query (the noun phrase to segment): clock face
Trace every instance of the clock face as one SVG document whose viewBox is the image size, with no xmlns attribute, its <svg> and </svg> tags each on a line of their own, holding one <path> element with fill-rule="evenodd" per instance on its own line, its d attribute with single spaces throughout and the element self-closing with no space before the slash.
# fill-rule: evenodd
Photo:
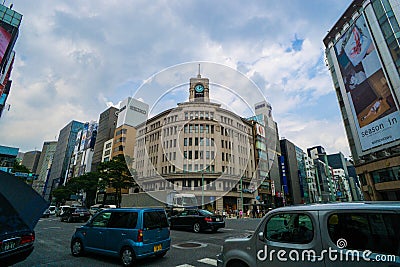
<svg viewBox="0 0 400 267">
<path fill-rule="evenodd" d="M 196 89 L 194 90 L 198 93 L 202 93 L 204 90 L 204 89 L 203 85 L 199 84 L 197 84 L 194 89 Z"/>
</svg>

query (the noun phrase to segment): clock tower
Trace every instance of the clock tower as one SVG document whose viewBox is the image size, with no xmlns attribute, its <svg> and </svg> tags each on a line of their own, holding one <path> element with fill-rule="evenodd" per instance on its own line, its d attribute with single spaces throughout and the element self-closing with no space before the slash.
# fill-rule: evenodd
<svg viewBox="0 0 400 267">
<path fill-rule="evenodd" d="M 209 79 L 207 78 L 202 78 L 200 72 L 200 63 L 199 66 L 199 70 L 198 74 L 196 78 L 190 78 L 189 99 L 190 102 L 209 102 Z"/>
</svg>

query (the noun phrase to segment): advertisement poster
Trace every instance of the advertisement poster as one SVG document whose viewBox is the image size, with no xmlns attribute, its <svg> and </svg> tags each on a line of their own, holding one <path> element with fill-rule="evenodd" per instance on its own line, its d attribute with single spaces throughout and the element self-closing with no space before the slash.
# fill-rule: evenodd
<svg viewBox="0 0 400 267">
<path fill-rule="evenodd" d="M 335 46 L 335 51 L 345 87 L 346 94 L 354 117 L 357 130 L 361 145 L 363 151 L 400 139 L 400 113 L 397 107 L 385 76 L 375 47 L 365 21 L 365 19 L 362 14 L 338 41 Z"/>
<path fill-rule="evenodd" d="M 1 62 L 5 54 L 9 44 L 12 36 L 11 35 L 10 33 L 6 31 L 3 27 L 0 27 L 0 62 Z"/>
<path fill-rule="evenodd" d="M 84 149 L 86 149 L 90 148 L 94 149 L 94 147 L 97 135 L 97 130 L 98 126 L 97 122 L 91 122 L 88 127 Z"/>
<path fill-rule="evenodd" d="M 85 148 L 85 143 L 86 143 L 89 125 L 89 123 L 85 123 L 83 127 L 81 139 L 80 147 L 79 151 L 83 151 Z"/>
</svg>

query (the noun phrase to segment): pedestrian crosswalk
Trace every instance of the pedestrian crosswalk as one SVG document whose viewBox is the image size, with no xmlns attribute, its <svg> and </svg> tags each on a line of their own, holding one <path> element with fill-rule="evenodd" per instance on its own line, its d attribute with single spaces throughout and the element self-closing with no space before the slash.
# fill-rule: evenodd
<svg viewBox="0 0 400 267">
<path fill-rule="evenodd" d="M 205 264 L 209 266 L 217 266 L 217 261 L 216 259 L 206 258 L 202 258 L 204 259 L 197 260 L 197 262 L 202 263 L 201 266 L 205 266 L 202 264 Z M 201 265 L 196 265 L 196 266 L 189 264 L 182 264 L 180 265 L 175 266 L 178 267 L 194 267 L 199 266 Z"/>
</svg>

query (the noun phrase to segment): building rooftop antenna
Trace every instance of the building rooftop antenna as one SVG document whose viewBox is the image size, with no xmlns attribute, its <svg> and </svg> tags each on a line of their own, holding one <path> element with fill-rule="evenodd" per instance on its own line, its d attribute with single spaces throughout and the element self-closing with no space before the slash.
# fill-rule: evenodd
<svg viewBox="0 0 400 267">
<path fill-rule="evenodd" d="M 198 64 L 198 73 L 197 78 L 201 78 L 200 69 L 200 64 Z"/>
</svg>

